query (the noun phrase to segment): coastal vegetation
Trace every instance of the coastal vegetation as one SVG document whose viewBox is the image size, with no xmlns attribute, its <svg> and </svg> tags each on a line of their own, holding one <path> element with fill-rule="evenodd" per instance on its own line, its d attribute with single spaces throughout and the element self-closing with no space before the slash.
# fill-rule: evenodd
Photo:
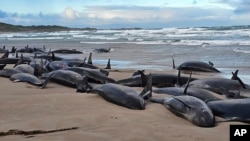
<svg viewBox="0 0 250 141">
<path fill-rule="evenodd" d="M 14 25 L 0 22 L 0 32 L 48 32 L 61 31 L 78 30 L 97 30 L 94 28 L 71 28 L 62 26 L 54 25 L 40 25 L 36 26 L 34 25 L 30 26 Z"/>
</svg>

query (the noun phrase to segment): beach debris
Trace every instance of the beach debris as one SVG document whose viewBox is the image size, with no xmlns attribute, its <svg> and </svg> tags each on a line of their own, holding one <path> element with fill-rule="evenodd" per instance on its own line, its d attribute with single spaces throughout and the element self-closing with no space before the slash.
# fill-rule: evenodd
<svg viewBox="0 0 250 141">
<path fill-rule="evenodd" d="M 15 135 L 19 135 L 28 136 L 32 135 L 45 134 L 53 133 L 57 132 L 61 132 L 65 131 L 74 130 L 78 129 L 80 127 L 71 127 L 69 128 L 63 128 L 51 130 L 33 130 L 27 131 L 16 129 L 12 129 L 6 132 L 0 132 L 0 136 L 4 136 Z"/>
</svg>

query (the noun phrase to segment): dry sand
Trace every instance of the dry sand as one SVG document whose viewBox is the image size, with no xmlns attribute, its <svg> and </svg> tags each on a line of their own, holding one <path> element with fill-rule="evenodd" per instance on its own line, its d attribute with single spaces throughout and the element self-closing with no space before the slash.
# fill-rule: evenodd
<svg viewBox="0 0 250 141">
<path fill-rule="evenodd" d="M 229 141 L 229 128 L 230 124 L 244 124 L 239 122 L 221 122 L 212 128 L 203 128 L 195 126 L 190 122 L 171 113 L 162 105 L 154 103 L 148 103 L 145 110 L 132 110 L 107 102 L 98 95 L 81 93 L 76 93 L 74 89 L 63 86 L 50 82 L 45 90 L 38 87 L 25 83 L 15 83 L 6 78 L 0 78 L 0 132 L 6 132 L 12 129 L 17 129 L 26 131 L 39 130 L 51 130 L 64 128 L 79 127 L 78 129 L 46 134 L 40 134 L 32 136 L 12 135 L 0 137 L 1 141 L 25 140 L 48 141 L 67 141 L 88 140 L 99 141 L 103 140 L 112 141 L 140 141 L 158 141 L 162 140 L 177 141 Z M 133 71 L 111 71 L 110 77 L 118 79 L 129 77 Z"/>
</svg>

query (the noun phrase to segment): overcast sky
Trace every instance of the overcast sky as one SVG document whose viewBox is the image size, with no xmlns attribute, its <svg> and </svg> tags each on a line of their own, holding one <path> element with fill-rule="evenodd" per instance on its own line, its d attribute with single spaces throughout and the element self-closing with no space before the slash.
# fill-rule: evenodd
<svg viewBox="0 0 250 141">
<path fill-rule="evenodd" d="M 175 0 L 1 0 L 0 9 L 0 22 L 4 22 L 12 24 L 25 25 L 59 25 L 71 27 L 85 27 L 108 28 L 137 27 L 148 28 L 177 27 L 189 27 L 212 26 L 243 25 L 250 25 L 250 0 Z"/>
</svg>

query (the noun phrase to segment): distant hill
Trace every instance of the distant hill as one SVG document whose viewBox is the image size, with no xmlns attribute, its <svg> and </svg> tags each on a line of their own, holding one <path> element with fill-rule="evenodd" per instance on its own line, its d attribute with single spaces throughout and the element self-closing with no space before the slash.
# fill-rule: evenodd
<svg viewBox="0 0 250 141">
<path fill-rule="evenodd" d="M 46 32 L 61 31 L 78 30 L 97 30 L 94 28 L 71 28 L 62 26 L 54 25 L 45 25 L 33 26 L 35 25 L 30 26 L 14 25 L 5 23 L 1 23 L 0 21 L 0 32 L 32 32 L 30 31 L 35 32 Z"/>
</svg>

